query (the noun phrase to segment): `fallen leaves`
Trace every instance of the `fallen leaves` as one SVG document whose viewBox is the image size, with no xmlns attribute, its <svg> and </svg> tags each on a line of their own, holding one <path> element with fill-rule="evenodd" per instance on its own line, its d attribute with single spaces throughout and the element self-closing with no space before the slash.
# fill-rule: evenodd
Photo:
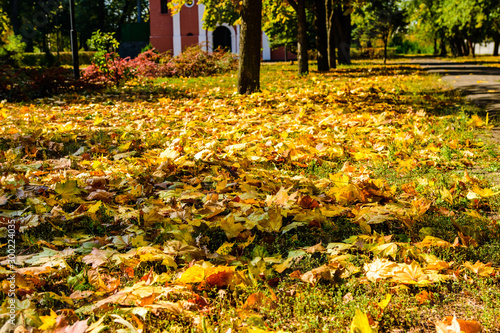
<svg viewBox="0 0 500 333">
<path fill-rule="evenodd" d="M 239 317 L 234 327 L 248 331 L 265 331 L 266 321 L 257 315 L 264 308 L 274 309 L 281 300 L 278 285 L 292 280 L 301 288 L 340 284 L 352 278 L 367 284 L 387 283 L 394 288 L 419 288 L 414 300 L 422 306 L 435 300 L 425 289 L 448 279 L 495 278 L 499 269 L 490 264 L 448 262 L 429 255 L 430 249 L 476 246 L 478 238 L 460 229 L 456 244 L 428 235 L 418 243 L 416 225 L 430 213 L 458 219 L 464 217 L 489 221 L 479 209 L 500 192 L 466 173 L 444 185 L 437 180 L 423 177 L 399 183 L 378 176 L 382 167 L 405 179 L 414 171 L 428 168 L 453 169 L 472 165 L 480 156 L 480 141 L 456 137 L 448 119 L 433 116 L 400 101 L 406 95 L 393 93 L 378 85 L 396 85 L 419 78 L 390 75 L 370 79 L 370 87 L 362 80 L 339 81 L 337 72 L 314 79 L 315 85 L 242 96 L 215 97 L 208 90 L 193 98 L 160 97 L 153 102 L 106 101 L 22 106 L 23 114 L 48 120 L 43 128 L 19 114 L 19 105 L 2 105 L 0 135 L 0 236 L 6 238 L 12 221 L 27 256 L 18 254 L 14 270 L 8 269 L 6 260 L 2 257 L 0 275 L 16 273 L 16 312 L 31 321 L 31 328 L 61 332 L 99 332 L 112 326 L 118 331 L 140 332 L 145 329 L 145 316 L 173 316 L 197 326 L 220 298 L 234 305 Z M 376 332 L 377 326 L 369 313 L 357 309 L 350 326 L 350 332 Z M 352 223 L 359 234 L 343 241 L 320 236 L 326 230 L 337 230 Z M 375 231 L 385 228 L 412 235 L 411 242 L 399 242 Z M 463 121 L 463 129 L 487 126 L 481 118 L 473 116 Z M 382 314 L 394 301 L 389 293 L 374 305 Z M 79 321 L 62 316 L 63 306 L 78 312 Z M 471 205 L 466 211 L 453 210 L 452 206 L 464 201 Z M 311 239 L 298 239 L 297 233 L 310 230 Z M 266 293 L 252 290 L 263 283 L 270 288 Z M 48 310 L 42 306 L 47 299 L 57 305 Z M 456 329 L 452 322 L 443 323 L 442 329 Z M 303 262 L 314 262 L 314 266 L 303 268 Z M 446 150 L 457 158 L 445 158 Z M 111 308 L 119 309 L 118 313 L 109 314 Z"/>
</svg>

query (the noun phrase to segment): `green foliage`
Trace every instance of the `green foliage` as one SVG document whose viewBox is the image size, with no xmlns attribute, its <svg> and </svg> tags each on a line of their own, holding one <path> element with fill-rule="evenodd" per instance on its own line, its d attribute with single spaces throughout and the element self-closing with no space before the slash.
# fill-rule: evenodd
<svg viewBox="0 0 500 333">
<path fill-rule="evenodd" d="M 87 42 L 88 47 L 92 50 L 99 51 L 114 52 L 118 49 L 119 43 L 114 37 L 115 33 L 105 33 L 98 30 L 93 32 L 91 38 Z"/>
<path fill-rule="evenodd" d="M 41 66 L 44 61 L 45 57 L 45 53 L 21 53 L 20 56 L 20 61 L 21 65 L 28 66 Z M 91 51 L 87 52 L 83 51 L 78 52 L 79 60 L 79 65 L 90 65 L 93 60 L 95 55 L 95 51 Z M 68 66 L 72 65 L 72 52 L 60 52 L 58 56 L 57 60 L 60 65 L 64 65 Z"/>
<path fill-rule="evenodd" d="M 296 12 L 291 6 L 287 5 L 280 1 L 263 1 L 263 29 L 270 38 L 270 43 L 271 47 L 285 46 L 289 49 L 296 50 L 297 36 L 297 23 Z"/>
<path fill-rule="evenodd" d="M 240 24 L 240 7 L 241 5 L 239 1 L 225 0 L 200 0 L 198 4 L 203 4 L 205 7 L 203 18 L 203 25 L 204 29 L 213 30 L 219 25 L 225 24 L 234 25 Z M 182 6 L 193 1 L 189 0 L 173 0 L 168 2 L 168 6 L 174 15 L 182 9 Z"/>
<path fill-rule="evenodd" d="M 11 33 L 7 38 L 7 43 L 0 47 L 0 64 L 5 62 L 17 65 L 20 61 L 22 57 L 22 53 L 27 45 L 22 42 L 21 36 L 17 36 Z"/>
<path fill-rule="evenodd" d="M 432 45 L 423 45 L 423 43 L 409 40 L 403 37 L 395 36 L 391 42 L 389 43 L 389 47 L 394 47 L 394 53 L 399 54 L 432 54 L 433 50 Z"/>
<path fill-rule="evenodd" d="M 383 43 L 385 48 L 388 44 L 389 40 L 398 29 L 404 28 L 407 23 L 404 11 L 401 8 L 400 2 L 396 0 L 386 1 L 380 1 L 376 0 L 368 3 L 357 10 L 354 20 L 356 24 L 356 28 L 354 34 L 362 41 L 366 43 L 373 43 L 373 40 L 379 38 Z"/>
<path fill-rule="evenodd" d="M 467 47 L 460 45 L 465 39 L 472 43 L 485 42 L 487 38 L 500 39 L 500 8 L 497 1 L 493 0 L 468 0 L 464 1 L 454 0 L 412 0 L 405 2 L 406 9 L 411 17 L 412 24 L 410 28 L 412 35 L 416 37 L 421 44 L 434 43 L 439 39 L 442 45 L 440 50 L 445 51 L 444 43 L 450 42 L 451 49 L 457 55 L 468 55 L 470 51 Z"/>
<path fill-rule="evenodd" d="M 92 64 L 97 67 L 101 75 L 104 76 L 106 82 L 114 83 L 115 85 L 119 85 L 119 83 L 129 76 L 130 70 L 126 65 L 124 60 L 120 58 L 116 52 L 120 43 L 114 38 L 114 33 L 104 33 L 98 30 L 93 33 L 91 38 L 87 42 L 89 48 L 96 51 Z"/>
</svg>

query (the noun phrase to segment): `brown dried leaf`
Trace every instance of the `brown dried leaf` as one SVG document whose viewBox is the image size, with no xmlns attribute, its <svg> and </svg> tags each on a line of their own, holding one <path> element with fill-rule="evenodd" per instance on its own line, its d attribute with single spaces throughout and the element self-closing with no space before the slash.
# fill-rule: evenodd
<svg viewBox="0 0 500 333">
<path fill-rule="evenodd" d="M 115 194 L 115 193 L 104 191 L 106 190 L 99 189 L 90 193 L 86 198 L 86 200 L 92 201 L 95 200 L 106 202 L 112 201 L 111 200 Z"/>
</svg>

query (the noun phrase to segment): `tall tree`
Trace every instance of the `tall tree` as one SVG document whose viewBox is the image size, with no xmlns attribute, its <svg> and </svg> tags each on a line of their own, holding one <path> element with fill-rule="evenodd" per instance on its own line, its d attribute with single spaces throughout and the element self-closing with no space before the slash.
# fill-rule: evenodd
<svg viewBox="0 0 500 333">
<path fill-rule="evenodd" d="M 315 16 L 316 38 L 317 60 L 318 71 L 328 71 L 330 67 L 329 65 L 328 50 L 328 42 L 327 19 L 327 9 L 326 5 L 325 0 L 314 0 L 313 8 Z"/>
<path fill-rule="evenodd" d="M 443 0 L 412 0 L 405 3 L 405 9 L 408 13 L 411 21 L 416 22 L 410 28 L 413 34 L 417 36 L 421 41 L 425 41 L 429 40 L 433 42 L 434 46 L 434 55 L 446 56 L 447 52 L 446 47 L 446 40 L 447 40 L 444 27 L 441 18 Z"/>
<path fill-rule="evenodd" d="M 328 54 L 329 68 L 336 68 L 336 46 L 334 28 L 334 0 L 325 0 L 325 16 L 326 22 L 327 38 Z"/>
<path fill-rule="evenodd" d="M 271 48 L 284 47 L 287 52 L 290 51 L 295 52 L 297 43 L 297 26 L 296 13 L 292 7 L 280 1 L 268 0 L 263 0 L 263 29 L 269 38 Z"/>
<path fill-rule="evenodd" d="M 487 29 L 485 29 L 488 16 L 486 12 L 486 8 L 484 0 L 444 0 L 443 5 L 442 18 L 446 31 L 452 42 L 457 55 L 474 55 L 474 44 L 485 39 Z"/>
<path fill-rule="evenodd" d="M 306 5 L 306 0 L 288 0 L 288 2 L 297 13 L 297 50 L 298 64 L 299 74 L 302 75 L 307 74 L 309 70 L 308 67 L 308 58 L 307 35 L 307 28 Z"/>
<path fill-rule="evenodd" d="M 403 27 L 407 24 L 405 14 L 401 8 L 398 0 L 373 0 L 362 7 L 362 19 L 359 21 L 358 32 L 368 38 L 379 38 L 383 42 L 384 50 L 384 65 L 387 60 L 387 46 L 392 35 L 399 29 Z"/>
<path fill-rule="evenodd" d="M 351 0 L 333 0 L 333 27 L 335 46 L 338 50 L 337 59 L 339 64 L 351 64 L 350 49 L 352 36 L 352 29 L 351 14 L 353 10 L 353 4 L 357 1 Z"/>
<path fill-rule="evenodd" d="M 488 36 L 493 39 L 494 45 L 493 56 L 499 56 L 500 38 L 500 7 L 497 1 L 493 0 L 489 0 L 488 3 L 486 12 L 488 13 Z"/>
</svg>

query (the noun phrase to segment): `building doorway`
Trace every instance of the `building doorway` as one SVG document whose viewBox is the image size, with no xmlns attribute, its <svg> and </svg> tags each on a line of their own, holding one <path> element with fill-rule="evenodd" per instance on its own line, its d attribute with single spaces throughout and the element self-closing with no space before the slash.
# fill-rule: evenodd
<svg viewBox="0 0 500 333">
<path fill-rule="evenodd" d="M 223 26 L 219 26 L 214 30 L 213 35 L 213 49 L 215 50 L 220 47 L 221 49 L 225 49 L 226 51 L 231 52 L 232 51 L 231 46 L 231 32 L 228 27 Z"/>
</svg>

